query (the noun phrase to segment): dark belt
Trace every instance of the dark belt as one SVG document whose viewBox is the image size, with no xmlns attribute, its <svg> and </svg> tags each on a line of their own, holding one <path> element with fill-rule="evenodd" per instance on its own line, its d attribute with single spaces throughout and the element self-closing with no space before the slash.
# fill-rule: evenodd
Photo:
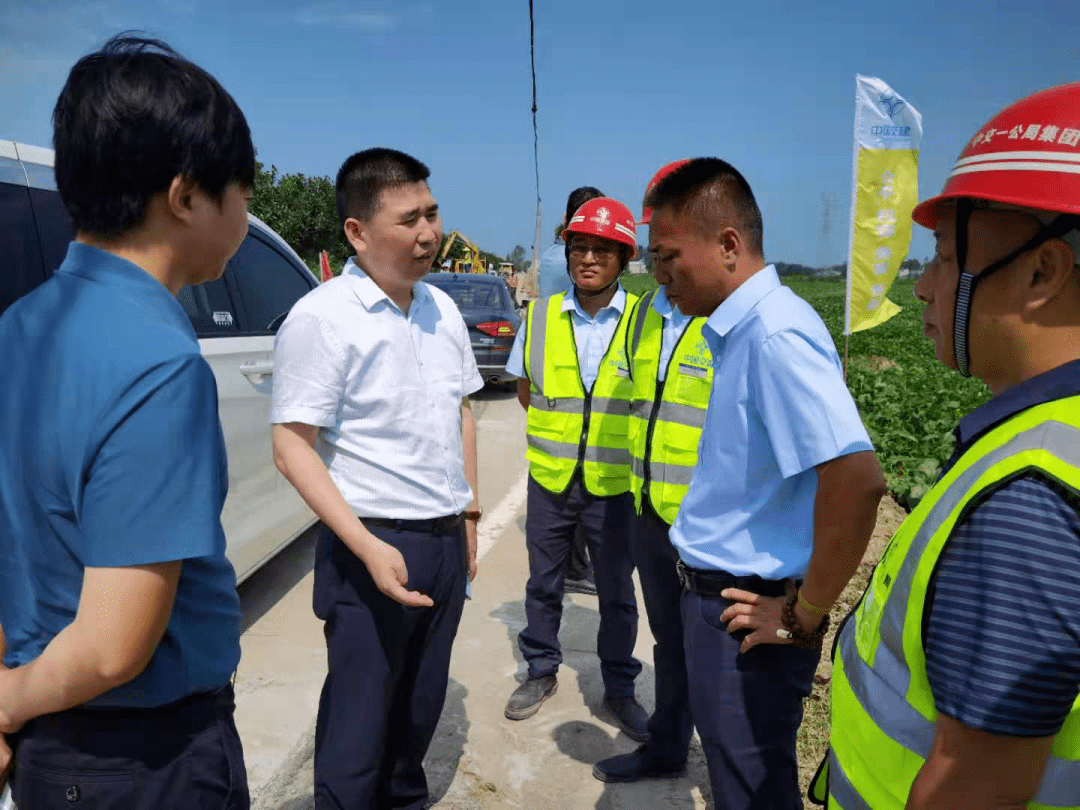
<svg viewBox="0 0 1080 810">
<path fill-rule="evenodd" d="M 463 524 L 464 520 L 463 514 L 458 514 L 439 518 L 415 520 L 407 519 L 392 519 L 368 517 L 360 517 L 359 520 L 366 526 L 374 526 L 399 531 L 404 531 L 433 534 L 451 534 L 459 530 Z"/>
<path fill-rule="evenodd" d="M 756 575 L 737 576 L 723 570 L 708 570 L 691 568 L 680 560 L 676 565 L 680 581 L 683 588 L 701 596 L 719 598 L 724 589 L 735 588 L 770 597 L 781 596 L 786 592 L 785 580 L 768 580 Z"/>
<path fill-rule="evenodd" d="M 231 712 L 234 705 L 234 692 L 231 683 L 212 691 L 193 694 L 170 704 L 151 708 L 80 706 L 54 714 L 40 716 L 27 724 L 21 736 L 40 735 L 59 739 L 76 738 L 81 734 L 115 732 L 144 733 L 155 731 L 185 732 L 200 731 L 214 724 L 222 712 Z"/>
</svg>

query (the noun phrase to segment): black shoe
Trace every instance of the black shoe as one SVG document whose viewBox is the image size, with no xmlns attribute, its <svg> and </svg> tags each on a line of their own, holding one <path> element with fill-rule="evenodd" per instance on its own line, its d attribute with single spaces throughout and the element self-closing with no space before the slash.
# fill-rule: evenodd
<svg viewBox="0 0 1080 810">
<path fill-rule="evenodd" d="M 604 702 L 605 707 L 613 714 L 619 727 L 632 739 L 639 742 L 644 742 L 649 739 L 648 722 L 649 717 L 646 711 L 636 700 L 634 696 L 615 698 L 605 697 Z"/>
<path fill-rule="evenodd" d="M 590 573 L 586 578 L 580 579 L 570 579 L 568 578 L 564 580 L 564 592 L 569 593 L 576 593 L 593 596 L 597 596 L 597 591 L 593 575 Z"/>
<path fill-rule="evenodd" d="M 523 720 L 535 715 L 544 701 L 555 693 L 557 689 L 557 680 L 555 674 L 538 678 L 530 678 L 520 685 L 512 694 L 506 706 L 504 714 L 508 719 L 517 720 Z"/>
<path fill-rule="evenodd" d="M 647 751 L 647 746 L 643 745 L 632 753 L 611 757 L 600 761 L 594 765 L 593 772 L 594 777 L 605 782 L 630 782 L 651 778 L 670 778 L 682 776 L 686 771 L 686 761 L 674 763 L 651 756 Z"/>
</svg>

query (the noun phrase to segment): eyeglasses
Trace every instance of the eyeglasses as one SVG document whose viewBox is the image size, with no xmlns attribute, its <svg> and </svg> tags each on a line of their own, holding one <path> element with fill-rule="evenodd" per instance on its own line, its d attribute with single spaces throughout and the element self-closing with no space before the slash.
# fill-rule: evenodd
<svg viewBox="0 0 1080 810">
<path fill-rule="evenodd" d="M 575 258 L 581 259 L 591 252 L 597 261 L 605 262 L 617 254 L 617 248 L 610 245 L 573 243 L 569 248 L 569 254 Z"/>
</svg>

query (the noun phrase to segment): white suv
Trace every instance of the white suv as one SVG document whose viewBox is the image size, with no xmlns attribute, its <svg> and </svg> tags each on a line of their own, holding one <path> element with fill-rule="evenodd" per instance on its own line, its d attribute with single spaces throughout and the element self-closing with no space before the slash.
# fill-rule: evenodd
<svg viewBox="0 0 1080 810">
<path fill-rule="evenodd" d="M 274 334 L 293 304 L 319 283 L 297 255 L 267 224 L 249 214 L 249 234 L 219 281 L 182 289 L 178 297 L 194 326 L 203 354 L 214 371 L 218 389 L 220 414 L 228 452 L 229 492 L 222 515 L 227 541 L 227 553 L 241 581 L 315 522 L 315 516 L 273 464 L 269 418 Z M 52 150 L 0 139 L 0 315 L 14 301 L 46 280 L 62 262 L 72 237 L 71 223 L 55 186 Z"/>
</svg>

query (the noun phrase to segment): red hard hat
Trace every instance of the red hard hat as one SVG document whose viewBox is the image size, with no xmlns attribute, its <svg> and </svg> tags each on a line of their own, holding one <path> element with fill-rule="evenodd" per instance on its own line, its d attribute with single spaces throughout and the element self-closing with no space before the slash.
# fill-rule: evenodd
<svg viewBox="0 0 1080 810">
<path fill-rule="evenodd" d="M 566 227 L 564 233 L 569 234 L 576 233 L 591 234 L 622 243 L 636 248 L 636 225 L 632 212 L 625 205 L 611 198 L 599 197 L 584 203 L 575 213 Z"/>
<path fill-rule="evenodd" d="M 646 199 L 652 190 L 664 177 L 684 165 L 690 162 L 690 159 L 682 159 L 668 164 L 661 168 L 653 177 L 646 188 L 645 195 Z M 653 213 L 653 209 L 643 204 L 642 211 L 642 217 L 639 224 L 645 225 L 650 223 Z"/>
<path fill-rule="evenodd" d="M 912 214 L 914 221 L 928 228 L 936 227 L 941 203 L 959 198 L 972 198 L 1065 214 L 1080 214 L 1080 83 L 1072 83 L 1040 91 L 1009 106 L 988 122 L 968 144 L 958 160 L 941 194 L 917 205 Z"/>
</svg>

